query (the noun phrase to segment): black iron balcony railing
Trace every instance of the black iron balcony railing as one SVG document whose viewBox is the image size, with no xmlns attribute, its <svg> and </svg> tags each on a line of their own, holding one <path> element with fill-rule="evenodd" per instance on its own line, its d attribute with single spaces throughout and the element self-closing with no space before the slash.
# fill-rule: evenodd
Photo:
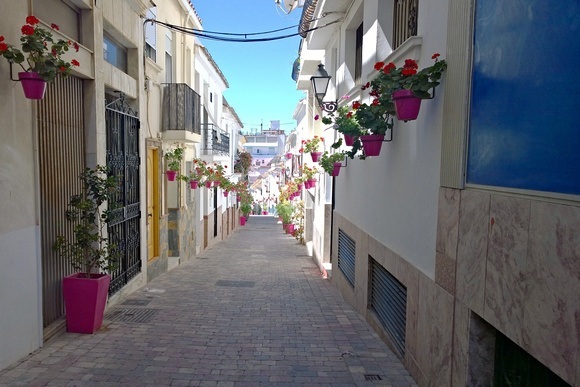
<svg viewBox="0 0 580 387">
<path fill-rule="evenodd" d="M 229 155 L 230 147 L 230 137 L 228 133 L 222 130 L 218 127 L 211 123 L 206 124 L 202 124 L 203 142 L 202 151 L 207 155 L 222 155 L 226 156 Z"/>
<path fill-rule="evenodd" d="M 200 134 L 200 119 L 201 115 L 200 104 L 200 96 L 186 84 L 182 83 L 171 83 L 169 84 L 164 84 L 163 92 L 162 113 L 162 131 L 177 130 Z"/>
<path fill-rule="evenodd" d="M 398 47 L 406 40 L 410 37 L 417 35 L 418 5 L 419 0 L 396 0 L 394 3 L 393 40 L 393 50 Z"/>
</svg>

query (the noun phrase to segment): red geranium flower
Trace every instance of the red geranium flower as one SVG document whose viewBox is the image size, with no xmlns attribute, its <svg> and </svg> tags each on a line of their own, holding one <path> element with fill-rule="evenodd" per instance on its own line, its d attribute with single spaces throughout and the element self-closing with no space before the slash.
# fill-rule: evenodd
<svg viewBox="0 0 580 387">
<path fill-rule="evenodd" d="M 370 82 L 368 82 L 360 88 L 362 89 L 360 90 L 366 90 L 369 86 L 370 88 Z"/>
<path fill-rule="evenodd" d="M 76 52 L 80 51 L 79 50 L 79 44 L 75 42 L 74 41 L 73 46 Z"/>
<path fill-rule="evenodd" d="M 381 61 L 376 63 L 375 64 L 374 66 L 375 70 L 381 70 L 385 65 L 385 63 Z"/>
<path fill-rule="evenodd" d="M 432 59 L 436 59 L 441 55 L 438 53 L 434 53 L 431 58 Z"/>
<path fill-rule="evenodd" d="M 51 26 L 51 28 L 58 31 L 60 29 L 58 25 L 54 23 L 52 23 Z M 69 43 L 70 45 L 70 40 Z"/>
<path fill-rule="evenodd" d="M 32 15 L 26 17 L 26 23 L 32 26 L 37 24 L 39 23 L 39 19 Z"/>
<path fill-rule="evenodd" d="M 386 74 L 391 73 L 389 72 L 393 70 L 397 67 L 396 66 L 393 62 L 389 62 L 383 69 L 383 72 Z"/>
<path fill-rule="evenodd" d="M 4 36 L 0 35 L 0 42 L 3 42 L 5 40 Z"/>
<path fill-rule="evenodd" d="M 379 105 L 379 99 L 375 99 L 372 101 L 372 105 L 375 106 Z"/>
<path fill-rule="evenodd" d="M 319 115 L 318 114 L 314 116 L 314 120 L 318 120 L 319 119 Z"/>
<path fill-rule="evenodd" d="M 346 114 L 346 118 L 352 118 L 353 114 L 353 113 L 354 112 L 350 111 Z"/>
<path fill-rule="evenodd" d="M 76 59 L 72 59 L 74 60 L 71 60 L 71 65 L 74 66 L 78 66 L 76 67 L 80 66 L 80 64 Z"/>
<path fill-rule="evenodd" d="M 353 109 L 355 109 L 355 110 L 359 108 L 361 104 L 360 103 L 359 101 L 354 101 L 352 105 Z"/>
<path fill-rule="evenodd" d="M 34 27 L 33 27 L 30 25 L 24 25 L 21 29 L 21 31 L 23 35 L 33 35 L 34 33 Z"/>
<path fill-rule="evenodd" d="M 64 66 L 61 66 L 60 69 L 61 72 L 64 72 L 68 69 Z"/>
<path fill-rule="evenodd" d="M 415 69 L 411 68 L 404 68 L 401 73 L 403 74 L 401 75 L 408 76 L 413 75 L 417 73 L 417 71 Z"/>
<path fill-rule="evenodd" d="M 0 51 L 6 51 L 8 48 L 7 44 L 2 42 L 0 42 Z"/>
</svg>

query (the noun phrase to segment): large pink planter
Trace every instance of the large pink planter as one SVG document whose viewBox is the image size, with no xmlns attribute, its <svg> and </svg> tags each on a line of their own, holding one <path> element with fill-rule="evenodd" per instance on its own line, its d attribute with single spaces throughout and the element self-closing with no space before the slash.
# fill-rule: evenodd
<svg viewBox="0 0 580 387">
<path fill-rule="evenodd" d="M 166 173 L 168 181 L 174 181 L 176 177 L 177 171 L 167 170 Z"/>
<path fill-rule="evenodd" d="M 43 99 L 46 89 L 46 81 L 41 78 L 37 73 L 33 72 L 19 72 L 18 75 L 26 98 L 31 99 Z"/>
<path fill-rule="evenodd" d="M 341 163 L 334 163 L 333 165 L 333 169 L 331 175 L 331 176 L 335 177 L 338 176 L 342 165 Z"/>
<path fill-rule="evenodd" d="M 311 152 L 310 154 L 313 162 L 318 162 L 319 157 L 321 156 L 322 152 Z"/>
<path fill-rule="evenodd" d="M 107 300 L 109 286 L 111 277 L 107 274 L 91 274 L 91 278 L 88 278 L 85 273 L 79 273 L 63 278 L 63 292 L 68 332 L 91 334 L 99 330 L 102 324 L 104 312 Z"/>
<path fill-rule="evenodd" d="M 241 226 L 245 226 L 246 220 L 247 219 L 243 216 L 241 216 L 240 219 L 240 224 Z"/>
<path fill-rule="evenodd" d="M 287 225 L 287 231 L 290 235 L 291 234 L 294 232 L 295 225 L 291 223 Z"/>
<path fill-rule="evenodd" d="M 414 120 L 418 117 L 419 112 L 421 103 L 421 99 L 415 96 L 411 90 L 398 90 L 392 93 L 392 97 L 395 105 L 396 114 L 398 119 L 403 121 Z"/>
<path fill-rule="evenodd" d="M 372 134 L 374 135 L 363 135 L 359 137 L 362 143 L 365 155 L 368 156 L 378 156 L 380 153 L 382 145 L 384 139 L 384 135 Z"/>
</svg>

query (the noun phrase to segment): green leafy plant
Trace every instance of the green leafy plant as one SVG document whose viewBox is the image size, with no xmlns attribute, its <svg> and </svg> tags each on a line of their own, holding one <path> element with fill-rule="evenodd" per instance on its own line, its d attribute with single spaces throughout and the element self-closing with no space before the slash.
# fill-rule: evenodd
<svg viewBox="0 0 580 387">
<path fill-rule="evenodd" d="M 324 142 L 324 138 L 315 135 L 312 139 L 304 140 L 302 140 L 302 148 L 299 149 L 300 153 L 309 153 L 316 152 L 318 151 L 318 147 Z"/>
<path fill-rule="evenodd" d="M 341 152 L 336 152 L 331 154 L 326 151 L 321 156 L 319 160 L 319 164 L 323 170 L 329 174 L 331 174 L 334 168 L 334 163 L 339 163 L 343 161 L 345 157 L 345 153 Z"/>
<path fill-rule="evenodd" d="M 323 123 L 328 125 L 333 124 L 334 129 L 343 134 L 355 137 L 361 135 L 365 133 L 364 129 L 361 126 L 356 119 L 354 112 L 349 106 L 345 105 L 338 108 L 336 112 L 322 118 L 321 120 Z"/>
<path fill-rule="evenodd" d="M 26 18 L 26 24 L 21 27 L 21 49 L 5 42 L 4 36 L 0 36 L 0 55 L 10 62 L 18 64 L 25 72 L 35 72 L 44 80 L 48 82 L 53 82 L 57 76 L 65 76 L 70 74 L 72 67 L 81 65 L 74 58 L 70 63 L 62 59 L 62 55 L 68 51 L 71 46 L 77 51 L 80 49 L 78 43 L 61 39 L 55 40 L 51 31 L 41 27 L 39 19 L 31 15 Z M 59 30 L 59 26 L 52 23 L 51 28 L 54 32 Z"/>
<path fill-rule="evenodd" d="M 292 218 L 292 214 L 294 210 L 293 206 L 290 202 L 286 201 L 281 201 L 276 205 L 276 210 L 278 214 L 282 219 L 283 224 L 288 224 L 291 222 Z"/>
<path fill-rule="evenodd" d="M 247 202 L 243 202 L 240 206 L 240 210 L 244 216 L 248 216 L 252 210 L 251 204 Z"/>
<path fill-rule="evenodd" d="M 105 233 L 107 225 L 112 219 L 113 212 L 117 207 L 115 199 L 120 190 L 119 181 L 115 176 L 107 176 L 108 168 L 104 166 L 97 166 L 92 169 L 88 168 L 78 177 L 82 182 L 82 192 L 71 197 L 66 214 L 66 219 L 73 224 L 73 239 L 69 240 L 63 236 L 58 236 L 53 247 L 59 254 L 67 259 L 75 270 L 85 273 L 88 278 L 98 269 L 109 271 L 114 269 L 120 256 L 120 251 L 116 245 L 110 243 Z"/>
<path fill-rule="evenodd" d="M 181 162 L 184 157 L 185 149 L 177 144 L 173 149 L 168 151 L 165 155 L 168 165 L 169 170 L 179 172 L 181 168 Z"/>
</svg>

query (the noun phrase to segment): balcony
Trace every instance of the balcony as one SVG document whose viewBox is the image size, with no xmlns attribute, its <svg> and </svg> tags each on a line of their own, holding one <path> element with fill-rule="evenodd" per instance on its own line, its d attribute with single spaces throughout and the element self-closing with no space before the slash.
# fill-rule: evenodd
<svg viewBox="0 0 580 387">
<path fill-rule="evenodd" d="M 202 152 L 204 155 L 223 156 L 229 156 L 230 148 L 230 138 L 229 134 L 218 127 L 211 123 L 206 124 L 202 124 L 203 140 L 202 148 Z"/>
<path fill-rule="evenodd" d="M 170 84 L 165 84 L 163 90 L 162 113 L 162 125 L 163 139 L 187 142 L 201 143 L 201 121 L 200 96 L 186 84 L 180 83 L 172 83 Z"/>
</svg>

